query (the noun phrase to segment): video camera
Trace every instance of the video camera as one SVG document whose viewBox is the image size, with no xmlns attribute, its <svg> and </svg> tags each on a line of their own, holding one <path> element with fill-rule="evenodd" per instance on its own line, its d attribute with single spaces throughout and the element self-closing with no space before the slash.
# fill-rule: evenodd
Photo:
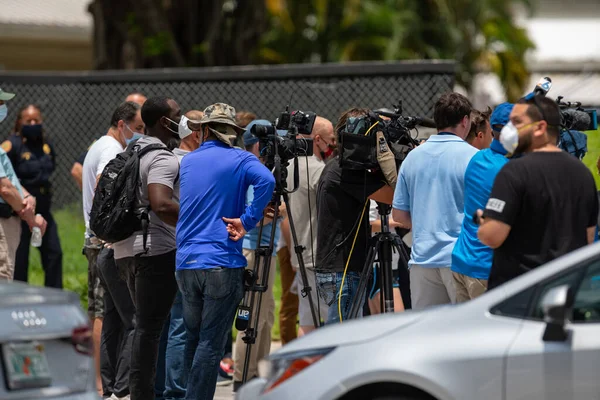
<svg viewBox="0 0 600 400">
<path fill-rule="evenodd" d="M 583 108 L 581 102 L 569 102 L 563 101 L 564 96 L 559 96 L 556 101 L 560 109 L 561 119 L 560 134 L 558 143 L 558 147 L 581 160 L 587 152 L 587 135 L 582 131 L 594 130 L 598 129 L 597 113 L 596 110 L 587 110 Z M 530 99 L 537 95 L 546 96 L 552 86 L 552 81 L 550 77 L 542 77 L 532 92 L 524 97 Z"/>
<path fill-rule="evenodd" d="M 597 110 L 584 109 L 581 102 L 569 102 L 563 101 L 564 96 L 558 96 L 556 102 L 560 108 L 561 116 L 561 128 L 565 130 L 585 131 L 598 129 Z M 537 95 L 546 96 L 552 86 L 552 81 L 550 77 L 542 77 L 533 90 L 534 91 L 524 97 L 528 100 Z"/>
<path fill-rule="evenodd" d="M 279 155 L 282 165 L 298 156 L 309 156 L 313 155 L 313 142 L 311 138 L 297 138 L 298 134 L 311 135 L 317 115 L 313 112 L 306 112 L 297 110 L 290 113 L 288 106 L 276 120 L 274 124 L 268 125 L 254 125 L 251 129 L 251 133 L 255 135 L 259 140 L 259 151 L 261 156 L 265 161 L 265 166 L 270 169 L 273 169 L 275 162 L 275 156 Z"/>
<path fill-rule="evenodd" d="M 340 165 L 343 169 L 358 170 L 366 170 L 379 168 L 377 157 L 377 144 L 376 132 L 381 131 L 383 135 L 393 152 L 397 163 L 402 162 L 410 150 L 418 145 L 418 141 L 412 137 L 410 131 L 419 126 L 436 128 L 433 120 L 416 116 L 403 116 L 402 102 L 400 100 L 398 105 L 394 105 L 394 110 L 380 109 L 372 111 L 366 115 L 358 117 L 349 117 L 343 131 L 339 133 L 340 151 Z"/>
</svg>

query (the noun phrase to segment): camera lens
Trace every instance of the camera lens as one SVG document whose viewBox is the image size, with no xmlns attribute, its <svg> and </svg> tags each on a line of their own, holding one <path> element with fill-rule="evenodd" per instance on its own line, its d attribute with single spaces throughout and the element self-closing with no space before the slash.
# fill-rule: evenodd
<svg viewBox="0 0 600 400">
<path fill-rule="evenodd" d="M 253 125 L 250 130 L 252 134 L 259 138 L 264 138 L 270 135 L 274 135 L 275 134 L 275 130 L 273 126 L 269 125 L 260 125 L 256 124 L 258 125 Z"/>
</svg>

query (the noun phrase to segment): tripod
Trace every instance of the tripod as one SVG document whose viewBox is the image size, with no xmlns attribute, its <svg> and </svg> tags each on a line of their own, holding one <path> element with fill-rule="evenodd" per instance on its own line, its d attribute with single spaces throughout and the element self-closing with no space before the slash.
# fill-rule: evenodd
<svg viewBox="0 0 600 400">
<path fill-rule="evenodd" d="M 400 256 L 401 262 L 407 263 L 409 258 L 407 253 L 401 243 L 401 238 L 397 235 L 391 232 L 389 228 L 389 216 L 391 212 L 391 206 L 378 202 L 377 207 L 379 212 L 381 224 L 381 231 L 374 235 L 370 240 L 370 247 L 368 251 L 365 264 L 361 273 L 356 295 L 352 303 L 349 315 L 350 319 L 356 318 L 363 306 L 366 295 L 366 288 L 373 272 L 374 261 L 378 261 L 381 271 L 380 296 L 380 300 L 382 304 L 381 310 L 385 313 L 394 312 L 392 258 L 392 252 L 394 248 Z"/>
<path fill-rule="evenodd" d="M 272 228 L 268 245 L 262 246 L 261 241 L 264 224 L 264 218 L 260 223 L 258 235 L 258 244 L 256 249 L 253 270 L 245 275 L 245 293 L 243 301 L 239 308 L 235 327 L 240 331 L 245 330 L 243 341 L 247 344 L 242 379 L 242 383 L 247 382 L 248 366 L 250 361 L 252 346 L 256 341 L 263 292 L 267 290 L 271 262 L 274 246 L 276 227 Z M 300 274 L 302 283 L 301 295 L 304 297 L 308 296 L 309 304 L 314 325 L 316 329 L 320 325 L 311 294 L 312 289 L 309 285 L 305 266 L 302 254 L 304 247 L 298 244 L 296 231 L 291 213 L 288 213 L 290 229 L 295 252 L 297 254 Z M 272 204 L 274 203 L 273 224 L 275 224 L 279 215 L 279 208 L 283 201 L 287 208 L 289 203 L 288 193 L 285 191 L 287 175 L 287 168 L 288 162 L 283 163 L 283 170 L 280 157 L 276 147 L 274 161 L 275 165 L 274 172 L 276 183 Z M 252 318 L 252 309 L 256 310 L 252 325 L 248 328 L 248 323 Z M 295 171 L 298 172 L 297 158 L 295 158 Z M 255 308 L 255 293 L 259 293 Z"/>
</svg>

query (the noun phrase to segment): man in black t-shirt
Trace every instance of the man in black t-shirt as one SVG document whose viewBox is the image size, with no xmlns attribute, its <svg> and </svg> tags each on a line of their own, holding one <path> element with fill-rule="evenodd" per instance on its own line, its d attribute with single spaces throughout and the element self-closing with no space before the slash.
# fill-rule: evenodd
<svg viewBox="0 0 600 400">
<path fill-rule="evenodd" d="M 382 171 L 343 170 L 340 166 L 339 157 L 334 157 L 325 167 L 321 175 L 317 191 L 317 249 L 315 269 L 319 294 L 330 307 L 326 323 L 339 322 L 340 318 L 338 306 L 339 288 L 342 287 L 342 319 L 346 320 L 357 289 L 360 274 L 365 264 L 371 230 L 369 219 L 369 199 L 389 204 L 393 201 L 393 188 L 388 185 Z M 368 110 L 360 109 L 352 109 L 343 114 L 336 127 L 336 135 L 344 131 L 348 118 L 356 118 L 368 115 Z"/>
<path fill-rule="evenodd" d="M 598 213 L 598 201 L 594 179 L 591 173 L 580 160 L 560 150 L 556 145 L 559 134 L 560 114 L 557 103 L 545 97 L 535 97 L 530 100 L 523 100 L 514 106 L 510 116 L 510 121 L 501 132 L 501 138 L 518 135 L 518 145 L 514 152 L 524 156 L 513 160 L 503 167 L 497 176 L 485 211 L 478 210 L 481 225 L 478 231 L 478 236 L 481 242 L 495 249 L 488 287 L 492 288 L 556 258 L 593 242 Z"/>
</svg>

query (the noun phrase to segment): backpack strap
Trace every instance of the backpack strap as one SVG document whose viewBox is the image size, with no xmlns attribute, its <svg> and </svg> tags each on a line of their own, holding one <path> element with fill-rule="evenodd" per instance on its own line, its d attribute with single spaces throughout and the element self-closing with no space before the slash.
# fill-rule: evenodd
<svg viewBox="0 0 600 400">
<path fill-rule="evenodd" d="M 141 212 L 140 217 L 142 232 L 143 243 L 144 255 L 148 252 L 147 244 L 147 240 L 149 227 L 149 213 L 151 210 L 150 204 Z M 171 152 L 165 145 L 161 144 L 154 143 L 146 146 L 140 149 L 139 147 L 135 150 L 138 154 L 138 158 L 140 158 L 146 154 L 153 151 L 160 150 L 165 150 Z M 179 172 L 177 173 L 176 183 L 179 178 Z"/>
</svg>

